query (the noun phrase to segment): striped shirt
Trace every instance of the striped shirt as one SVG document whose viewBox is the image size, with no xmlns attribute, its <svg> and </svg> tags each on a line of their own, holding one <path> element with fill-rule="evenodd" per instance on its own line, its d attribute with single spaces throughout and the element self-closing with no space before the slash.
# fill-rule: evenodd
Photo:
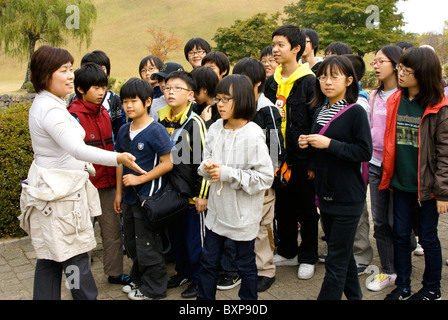
<svg viewBox="0 0 448 320">
<path fill-rule="evenodd" d="M 323 106 L 318 115 L 316 122 L 320 125 L 324 126 L 341 110 L 348 105 L 348 102 L 344 99 L 343 99 L 330 106 L 328 102 L 324 105 Z"/>
</svg>

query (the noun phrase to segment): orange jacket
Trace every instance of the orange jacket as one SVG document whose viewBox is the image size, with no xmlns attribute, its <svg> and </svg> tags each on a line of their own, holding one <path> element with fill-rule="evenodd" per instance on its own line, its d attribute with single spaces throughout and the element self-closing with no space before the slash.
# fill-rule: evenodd
<svg viewBox="0 0 448 320">
<path fill-rule="evenodd" d="M 418 175 L 419 179 L 418 184 L 418 197 L 421 202 L 435 197 L 439 200 L 448 201 L 448 108 L 442 108 L 448 105 L 448 98 L 445 97 L 440 103 L 432 107 L 428 106 L 423 115 L 419 127 L 419 138 Z M 383 171 L 382 180 L 379 189 L 387 189 L 394 174 L 396 155 L 396 134 L 397 114 L 402 95 L 401 90 L 397 90 L 387 101 L 387 118 L 384 138 Z"/>
</svg>

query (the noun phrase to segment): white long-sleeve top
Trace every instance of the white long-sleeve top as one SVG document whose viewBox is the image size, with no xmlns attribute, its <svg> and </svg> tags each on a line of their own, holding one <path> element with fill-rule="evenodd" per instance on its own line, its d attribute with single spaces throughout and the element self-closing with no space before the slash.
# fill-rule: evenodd
<svg viewBox="0 0 448 320">
<path fill-rule="evenodd" d="M 29 128 L 34 154 L 35 164 L 43 168 L 52 169 L 79 170 L 83 170 L 86 162 L 110 166 L 117 166 L 117 155 L 112 152 L 106 151 L 95 147 L 89 146 L 84 143 L 85 131 L 79 123 L 67 110 L 66 102 L 47 91 L 41 91 L 35 98 L 29 112 Z"/>
</svg>

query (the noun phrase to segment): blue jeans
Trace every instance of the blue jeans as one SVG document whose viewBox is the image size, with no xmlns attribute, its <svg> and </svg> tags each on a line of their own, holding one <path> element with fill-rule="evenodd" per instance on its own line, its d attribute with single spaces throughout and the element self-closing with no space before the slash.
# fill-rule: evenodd
<svg viewBox="0 0 448 320">
<path fill-rule="evenodd" d="M 376 240 L 377 248 L 382 267 L 382 272 L 389 274 L 395 273 L 394 262 L 393 237 L 392 227 L 393 225 L 393 210 L 392 195 L 390 190 L 378 190 L 382 176 L 382 169 L 369 163 L 369 179 L 371 203 L 371 211 L 374 228 L 373 236 Z"/>
<path fill-rule="evenodd" d="M 419 206 L 417 193 L 404 192 L 396 189 L 393 192 L 394 214 L 394 224 L 393 228 L 394 240 L 395 266 L 397 277 L 395 283 L 398 287 L 409 290 L 411 286 L 412 260 L 412 251 L 409 239 L 412 231 L 413 223 L 413 216 L 416 211 L 418 222 L 418 232 L 419 242 L 424 250 L 425 263 L 425 267 L 422 284 L 425 289 L 432 291 L 436 291 L 440 289 L 440 285 L 442 268 L 442 258 L 441 247 L 438 235 L 438 221 L 439 217 L 435 199 L 424 201 Z"/>
<path fill-rule="evenodd" d="M 220 263 L 224 246 L 224 242 L 229 238 L 218 235 L 207 228 L 201 259 L 201 263 L 199 275 L 198 300 L 215 300 L 216 294 L 217 279 L 220 267 Z M 258 272 L 256 264 L 254 248 L 255 246 L 255 239 L 250 241 L 234 241 L 236 249 L 236 257 L 235 262 L 238 268 L 238 272 L 242 279 L 239 293 L 239 297 L 243 300 L 256 300 L 258 296 L 257 294 L 258 278 Z"/>
</svg>

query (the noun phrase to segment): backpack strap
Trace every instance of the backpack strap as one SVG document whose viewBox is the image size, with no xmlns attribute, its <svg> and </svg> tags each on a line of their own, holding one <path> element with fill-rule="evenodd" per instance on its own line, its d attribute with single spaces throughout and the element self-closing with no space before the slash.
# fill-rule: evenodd
<svg viewBox="0 0 448 320">
<path fill-rule="evenodd" d="M 348 110 L 353 106 L 356 104 L 352 104 L 350 105 L 349 105 L 340 110 L 337 114 L 332 117 L 330 121 L 328 121 L 326 125 L 319 131 L 319 134 L 323 135 L 326 131 L 330 125 L 332 121 L 336 120 L 336 119 Z"/>
</svg>

